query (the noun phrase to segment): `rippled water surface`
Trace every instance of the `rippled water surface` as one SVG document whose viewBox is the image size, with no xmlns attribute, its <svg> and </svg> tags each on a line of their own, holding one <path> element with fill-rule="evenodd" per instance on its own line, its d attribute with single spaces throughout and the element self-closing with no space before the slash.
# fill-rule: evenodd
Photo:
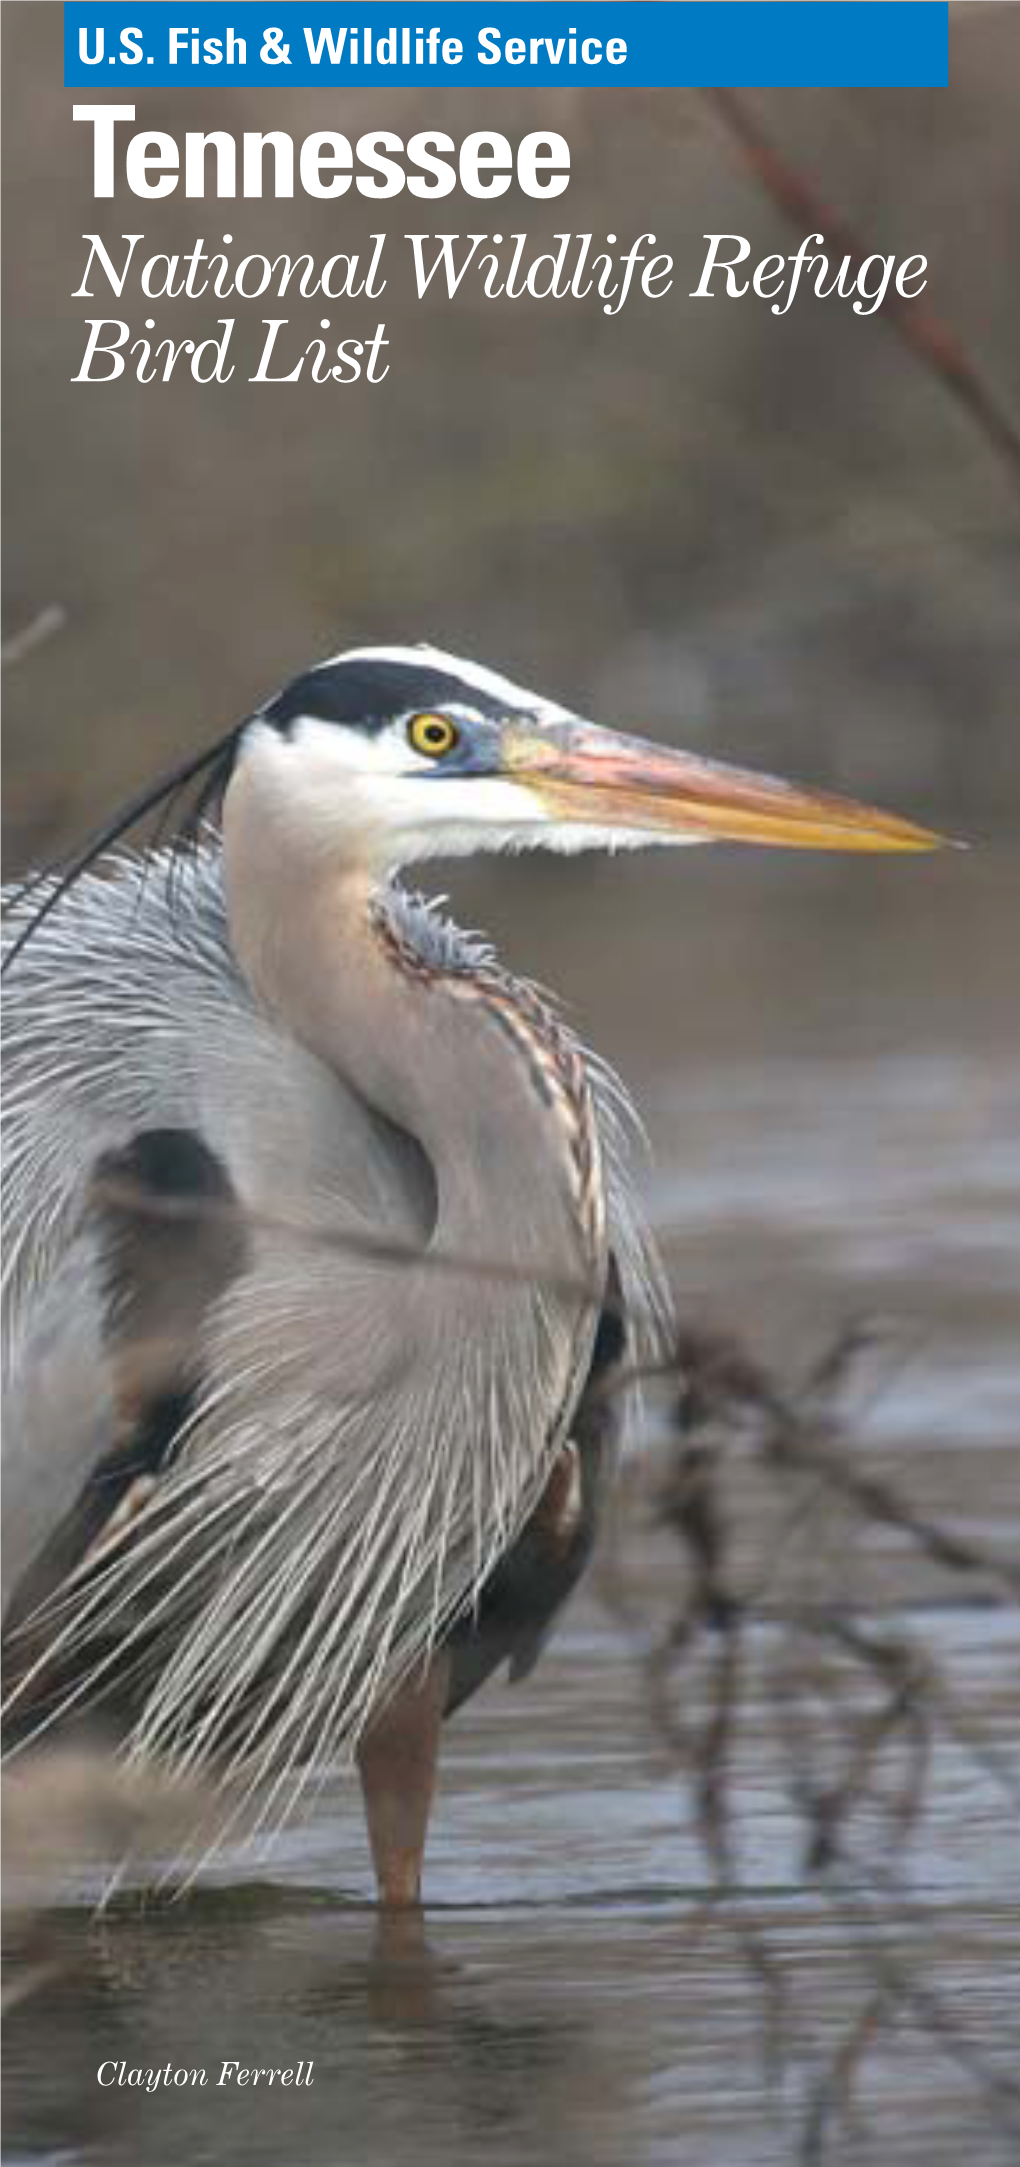
<svg viewBox="0 0 1020 2167">
<path fill-rule="evenodd" d="M 372 1911 L 356 1801 L 338 1788 L 256 1873 L 244 1859 L 172 1909 L 115 1908 L 97 1923 L 71 1896 L 32 1929 L 40 1982 L 7 2019 L 7 2159 L 245 2162 L 600 2167 L 761 2167 L 818 2154 L 850 2039 L 871 2040 L 856 2118 L 840 2128 L 833 2156 L 850 2161 L 1009 2161 L 1019 2150 L 1007 2089 L 1019 2066 L 1020 1849 L 998 1759 L 1017 1765 L 1019 1615 L 885 1531 L 856 1539 L 854 1593 L 938 1660 L 968 1723 L 934 1746 L 925 1808 L 894 1891 L 852 1881 L 824 1897 L 806 1887 L 776 1713 L 751 1664 L 749 1712 L 733 1758 L 744 1896 L 705 1906 L 709 1873 L 686 1785 L 651 1729 L 641 1680 L 642 1634 L 663 1629 L 677 1600 L 679 1558 L 636 1514 L 624 1550 L 641 1601 L 626 1626 L 593 1585 L 577 1603 L 532 1682 L 476 1700 L 449 1731 L 423 1924 L 382 1931 Z M 879 1317 L 889 1338 L 860 1410 L 860 1464 L 893 1480 L 921 1509 L 1012 1558 L 1020 1529 L 1020 1115 L 1015 870 L 995 853 L 878 869 L 736 863 L 512 873 L 466 901 L 503 931 L 515 963 L 568 992 L 579 1023 L 625 1072 L 646 1114 L 656 1156 L 648 1190 L 685 1308 L 727 1319 L 790 1375 L 850 1316 Z M 208 2087 L 142 2094 L 96 2084 L 100 2061 L 208 2070 Z M 255 2066 L 313 2062 L 313 2085 L 285 2092 L 215 2087 L 224 2057 Z M 783 1982 L 786 2067 L 770 2066 L 768 2026 Z"/>
</svg>

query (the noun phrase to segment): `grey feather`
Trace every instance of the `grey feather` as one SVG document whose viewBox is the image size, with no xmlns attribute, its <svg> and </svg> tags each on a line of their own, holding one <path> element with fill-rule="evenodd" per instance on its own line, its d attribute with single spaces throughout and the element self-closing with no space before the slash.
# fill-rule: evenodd
<svg viewBox="0 0 1020 2167">
<path fill-rule="evenodd" d="M 109 1449 L 115 1419 L 112 1392 L 103 1343 L 103 1321 L 93 1245 L 83 1240 L 72 1242 L 33 1304 L 4 1379 L 2 1420 L 4 1505 L 2 1520 L 3 1607 L 6 1618 L 15 1606 L 24 1577 L 53 1531 L 69 1513 L 88 1476 Z"/>
<path fill-rule="evenodd" d="M 251 1228 L 244 1263 L 204 1318 L 194 1360 L 200 1391 L 184 1436 L 151 1502 L 105 1557 L 62 1590 L 52 1636 L 88 1666 L 115 1615 L 157 1651 L 132 1746 L 165 1753 L 181 1767 L 224 1762 L 270 1783 L 269 1811 L 290 1805 L 307 1773 L 351 1752 L 373 1709 L 471 1606 L 532 1508 L 568 1428 L 589 1358 L 606 1258 L 615 1256 L 637 1356 L 654 1352 L 668 1307 L 632 1187 L 633 1117 L 623 1089 L 485 949 L 399 889 L 386 899 L 394 935 L 429 973 L 485 985 L 512 1016 L 521 1006 L 581 1068 L 591 1119 L 600 1226 L 587 1252 L 560 1246 L 548 1284 L 538 1254 L 526 1283 L 518 1259 L 533 1255 L 522 1235 L 504 1283 L 500 1195 L 494 1194 L 486 1249 L 470 1272 L 430 1255 L 437 1207 L 428 1156 L 339 1072 L 287 1031 L 251 990 L 231 950 L 218 843 L 209 835 L 189 860 L 126 858 L 81 880 L 20 954 L 6 1009 L 5 1302 L 9 1461 L 17 1490 L 31 1495 L 15 1540 L 31 1551 L 98 1450 L 110 1407 L 93 1283 L 80 1268 L 83 1221 L 97 1159 L 153 1127 L 192 1131 L 223 1166 Z M 538 1157 L 535 1196 L 550 1186 Z"/>
</svg>

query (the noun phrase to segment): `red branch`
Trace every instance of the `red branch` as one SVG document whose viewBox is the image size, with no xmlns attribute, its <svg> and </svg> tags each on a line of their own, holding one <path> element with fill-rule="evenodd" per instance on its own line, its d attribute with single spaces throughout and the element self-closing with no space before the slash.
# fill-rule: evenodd
<svg viewBox="0 0 1020 2167">
<path fill-rule="evenodd" d="M 956 336 L 919 300 L 906 300 L 890 287 L 879 306 L 902 341 L 939 378 L 1007 466 L 1015 482 L 1020 483 L 1020 431 L 987 386 Z M 706 88 L 702 94 L 740 149 L 752 172 L 784 216 L 801 230 L 819 231 L 858 268 L 871 252 L 839 214 L 832 212 L 766 135 L 738 95 L 728 88 Z"/>
</svg>

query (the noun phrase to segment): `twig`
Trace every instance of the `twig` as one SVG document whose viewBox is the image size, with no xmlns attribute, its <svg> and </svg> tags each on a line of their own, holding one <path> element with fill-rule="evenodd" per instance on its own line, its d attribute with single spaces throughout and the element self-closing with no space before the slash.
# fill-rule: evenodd
<svg viewBox="0 0 1020 2167">
<path fill-rule="evenodd" d="M 67 613 L 61 605 L 53 604 L 43 607 L 25 627 L 5 640 L 0 647 L 0 662 L 4 668 L 21 662 L 36 649 L 47 642 L 62 630 L 67 620 Z"/>
</svg>

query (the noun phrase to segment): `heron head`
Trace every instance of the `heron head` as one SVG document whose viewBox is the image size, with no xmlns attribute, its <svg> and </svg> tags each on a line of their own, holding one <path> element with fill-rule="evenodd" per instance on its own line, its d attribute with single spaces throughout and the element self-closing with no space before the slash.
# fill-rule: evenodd
<svg viewBox="0 0 1020 2167">
<path fill-rule="evenodd" d="M 544 847 L 566 852 L 724 839 L 790 847 L 899 852 L 937 847 L 942 838 L 903 819 L 862 805 L 594 725 L 484 669 L 429 647 L 359 649 L 339 656 L 298 677 L 261 711 L 241 734 L 237 763 L 277 817 L 297 821 L 325 849 L 338 842 L 381 870 L 422 859 L 488 850 Z"/>
</svg>

